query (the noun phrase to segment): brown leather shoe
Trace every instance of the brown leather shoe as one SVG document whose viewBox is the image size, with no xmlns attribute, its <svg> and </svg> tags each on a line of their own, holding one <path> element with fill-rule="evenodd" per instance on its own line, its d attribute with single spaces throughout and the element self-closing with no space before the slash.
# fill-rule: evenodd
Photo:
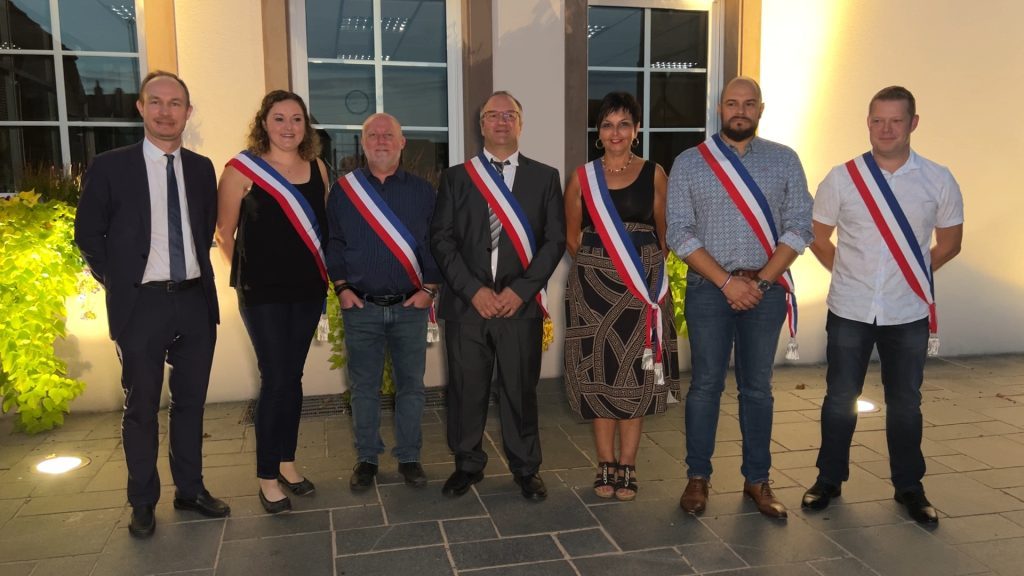
<svg viewBox="0 0 1024 576">
<path fill-rule="evenodd" d="M 706 478 L 698 477 L 689 478 L 686 488 L 680 498 L 679 506 L 685 511 L 691 514 L 700 514 L 705 510 L 708 497 L 709 487 L 709 483 Z"/>
<path fill-rule="evenodd" d="M 754 484 L 745 481 L 743 490 L 745 495 L 753 500 L 762 514 L 773 518 L 782 519 L 787 518 L 788 514 L 784 505 L 776 499 L 768 481 Z"/>
</svg>

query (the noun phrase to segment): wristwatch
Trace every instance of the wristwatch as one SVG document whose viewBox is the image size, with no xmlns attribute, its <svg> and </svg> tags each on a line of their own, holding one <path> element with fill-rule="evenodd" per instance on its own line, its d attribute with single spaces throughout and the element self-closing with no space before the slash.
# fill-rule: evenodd
<svg viewBox="0 0 1024 576">
<path fill-rule="evenodd" d="M 763 295 L 765 293 L 772 287 L 772 283 L 767 280 L 758 277 L 754 277 L 757 282 L 757 287 Z"/>
</svg>

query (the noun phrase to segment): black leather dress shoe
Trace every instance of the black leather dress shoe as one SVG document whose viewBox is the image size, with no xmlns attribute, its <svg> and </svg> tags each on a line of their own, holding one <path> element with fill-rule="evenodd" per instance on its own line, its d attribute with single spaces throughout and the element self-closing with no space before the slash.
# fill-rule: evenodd
<svg viewBox="0 0 1024 576">
<path fill-rule="evenodd" d="M 446 481 L 441 492 L 446 496 L 461 496 L 465 494 L 473 484 L 480 482 L 484 476 L 482 471 L 474 472 L 469 472 L 461 470 L 456 470 Z"/>
<path fill-rule="evenodd" d="M 398 469 L 399 473 L 403 476 L 404 480 L 407 485 L 418 487 L 424 487 L 427 483 L 427 478 L 424 470 L 422 466 L 419 462 L 406 462 L 399 464 Z"/>
<path fill-rule="evenodd" d="M 267 513 L 274 514 L 292 510 L 291 500 L 287 496 L 280 500 L 274 501 L 268 500 L 261 489 L 260 489 L 258 494 L 260 502 Z"/>
<path fill-rule="evenodd" d="M 212 496 L 207 490 L 203 490 L 196 496 L 192 498 L 175 497 L 173 504 L 176 509 L 193 510 L 205 516 L 215 518 L 228 516 L 230 513 L 230 507 L 223 501 Z"/>
<path fill-rule="evenodd" d="M 827 483 L 820 480 L 817 480 L 812 487 L 807 490 L 803 496 L 801 507 L 813 510 L 823 510 L 828 506 L 832 498 L 837 497 L 841 495 L 841 488 Z"/>
<path fill-rule="evenodd" d="M 547 492 L 544 482 L 537 474 L 532 474 L 523 476 L 514 476 L 515 483 L 520 486 L 522 494 L 525 498 L 532 500 L 542 500 L 546 498 Z"/>
<path fill-rule="evenodd" d="M 289 482 L 283 475 L 279 474 L 277 479 L 279 483 L 283 485 L 291 491 L 295 496 L 303 496 L 311 494 L 315 491 L 315 485 L 307 478 L 303 478 L 300 482 L 294 483 Z"/>
<path fill-rule="evenodd" d="M 149 537 L 155 532 L 155 526 L 154 505 L 141 505 L 139 506 L 133 506 L 131 518 L 129 525 L 129 531 L 132 536 L 139 537 Z"/>
<path fill-rule="evenodd" d="M 354 491 L 364 491 L 372 487 L 375 475 L 377 475 L 378 465 L 367 462 L 358 462 L 354 468 L 352 476 L 350 478 L 350 489 Z"/>
<path fill-rule="evenodd" d="M 921 491 L 895 492 L 894 499 L 899 503 L 904 505 L 912 519 L 921 524 L 937 524 L 939 520 L 937 512 L 927 499 L 922 489 Z"/>
</svg>

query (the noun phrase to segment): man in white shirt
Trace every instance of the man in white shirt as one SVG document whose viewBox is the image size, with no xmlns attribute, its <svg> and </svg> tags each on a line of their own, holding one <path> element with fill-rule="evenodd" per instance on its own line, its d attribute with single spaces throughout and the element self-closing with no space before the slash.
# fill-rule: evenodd
<svg viewBox="0 0 1024 576">
<path fill-rule="evenodd" d="M 872 151 L 832 170 L 818 188 L 813 211 L 814 242 L 810 245 L 814 254 L 833 275 L 827 301 L 827 393 L 822 408 L 821 424 L 822 442 L 817 461 L 818 479 L 803 497 L 802 507 L 823 510 L 849 477 L 849 450 L 857 419 L 856 407 L 873 347 L 878 347 L 886 407 L 886 426 L 891 475 L 896 501 L 904 505 L 915 522 L 937 524 L 938 515 L 925 496 L 922 481 L 926 468 L 921 450 L 922 424 L 920 391 L 931 332 L 936 332 L 932 274 L 960 252 L 963 228 L 963 201 L 957 182 L 947 168 L 917 155 L 910 147 L 910 136 L 919 123 L 914 96 L 902 86 L 891 86 L 880 91 L 871 99 L 867 121 Z M 830 239 L 837 229 L 837 245 Z"/>
</svg>

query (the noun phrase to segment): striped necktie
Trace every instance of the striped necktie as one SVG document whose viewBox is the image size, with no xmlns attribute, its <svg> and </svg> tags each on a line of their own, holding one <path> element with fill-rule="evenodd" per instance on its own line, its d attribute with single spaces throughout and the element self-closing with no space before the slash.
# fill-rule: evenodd
<svg viewBox="0 0 1024 576">
<path fill-rule="evenodd" d="M 493 209 L 488 205 L 489 218 L 491 241 L 491 249 L 492 251 L 497 249 L 502 228 L 502 224 Z M 505 166 L 510 164 L 509 160 L 500 161 L 492 158 L 490 161 L 500 176 L 502 175 Z"/>
</svg>

